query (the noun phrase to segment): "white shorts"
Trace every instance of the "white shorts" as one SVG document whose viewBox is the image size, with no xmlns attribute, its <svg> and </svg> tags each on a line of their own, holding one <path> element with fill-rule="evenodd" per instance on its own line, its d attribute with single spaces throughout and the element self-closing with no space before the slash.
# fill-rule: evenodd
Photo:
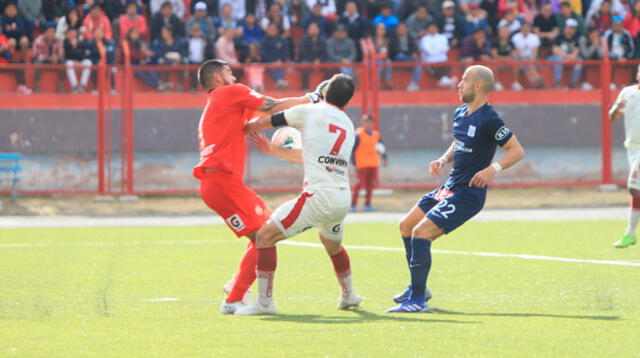
<svg viewBox="0 0 640 358">
<path fill-rule="evenodd" d="M 344 219 L 349 210 L 351 198 L 351 191 L 347 188 L 307 188 L 296 198 L 286 202 L 278 207 L 273 213 L 271 218 L 277 227 L 278 227 L 285 237 L 289 238 L 314 227 L 317 227 L 320 234 L 325 238 L 329 240 L 338 242 L 342 240 L 344 231 L 343 224 Z"/>
<path fill-rule="evenodd" d="M 627 183 L 627 187 L 631 189 L 635 189 L 640 190 L 640 148 L 635 146 L 627 149 L 627 153 L 629 164 L 630 169 Z"/>
</svg>

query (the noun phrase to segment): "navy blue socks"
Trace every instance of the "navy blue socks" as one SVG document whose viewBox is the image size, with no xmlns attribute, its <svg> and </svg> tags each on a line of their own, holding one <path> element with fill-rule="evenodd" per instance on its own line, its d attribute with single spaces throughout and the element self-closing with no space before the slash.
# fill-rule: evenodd
<svg viewBox="0 0 640 358">
<path fill-rule="evenodd" d="M 410 261 L 411 282 L 412 292 L 409 301 L 425 300 L 425 294 L 426 284 L 432 261 L 431 256 L 431 243 L 429 240 L 418 238 L 412 238 L 411 243 L 412 253 Z"/>
<path fill-rule="evenodd" d="M 406 256 L 407 263 L 410 267 L 410 263 L 412 252 L 411 241 L 411 237 L 404 237 L 403 235 L 402 239 L 404 244 Z"/>
</svg>

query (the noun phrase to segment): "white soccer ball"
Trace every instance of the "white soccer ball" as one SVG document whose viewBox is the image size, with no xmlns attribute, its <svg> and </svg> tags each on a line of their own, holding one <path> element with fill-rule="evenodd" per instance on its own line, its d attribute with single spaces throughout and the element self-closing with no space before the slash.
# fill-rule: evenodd
<svg viewBox="0 0 640 358">
<path fill-rule="evenodd" d="M 282 127 L 275 131 L 271 139 L 272 144 L 285 148 L 290 149 L 302 149 L 302 136 L 300 131 L 292 127 Z"/>
</svg>

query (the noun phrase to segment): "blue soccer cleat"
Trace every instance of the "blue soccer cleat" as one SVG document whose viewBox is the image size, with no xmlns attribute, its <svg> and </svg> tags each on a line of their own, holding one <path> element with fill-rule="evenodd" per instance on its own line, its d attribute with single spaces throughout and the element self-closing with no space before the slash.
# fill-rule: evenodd
<svg viewBox="0 0 640 358">
<path fill-rule="evenodd" d="M 352 212 L 356 212 L 357 210 L 356 206 L 351 206 L 349 211 Z"/>
<path fill-rule="evenodd" d="M 394 296 L 393 299 L 394 302 L 399 304 L 404 302 L 408 300 L 411 293 L 411 285 L 409 285 L 405 290 L 405 291 L 401 293 Z M 425 291 L 425 301 L 429 301 L 432 297 L 432 295 L 428 288 L 426 288 Z"/>
<path fill-rule="evenodd" d="M 424 299 L 421 298 L 413 300 L 408 300 L 402 303 L 397 306 L 387 310 L 386 313 L 419 313 L 430 312 L 430 308 Z"/>
<path fill-rule="evenodd" d="M 363 208 L 365 212 L 375 212 L 376 210 L 373 206 L 367 205 L 365 205 L 364 208 Z"/>
</svg>

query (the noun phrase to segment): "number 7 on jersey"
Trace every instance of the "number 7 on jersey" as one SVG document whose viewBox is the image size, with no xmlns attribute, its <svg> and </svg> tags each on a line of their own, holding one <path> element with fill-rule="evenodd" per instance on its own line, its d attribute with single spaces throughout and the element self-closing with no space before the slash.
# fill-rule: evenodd
<svg viewBox="0 0 640 358">
<path fill-rule="evenodd" d="M 338 137 L 330 152 L 331 155 L 338 155 L 346 137 L 346 129 L 343 128 L 333 124 L 329 124 L 329 132 L 332 133 L 338 133 Z"/>
</svg>

